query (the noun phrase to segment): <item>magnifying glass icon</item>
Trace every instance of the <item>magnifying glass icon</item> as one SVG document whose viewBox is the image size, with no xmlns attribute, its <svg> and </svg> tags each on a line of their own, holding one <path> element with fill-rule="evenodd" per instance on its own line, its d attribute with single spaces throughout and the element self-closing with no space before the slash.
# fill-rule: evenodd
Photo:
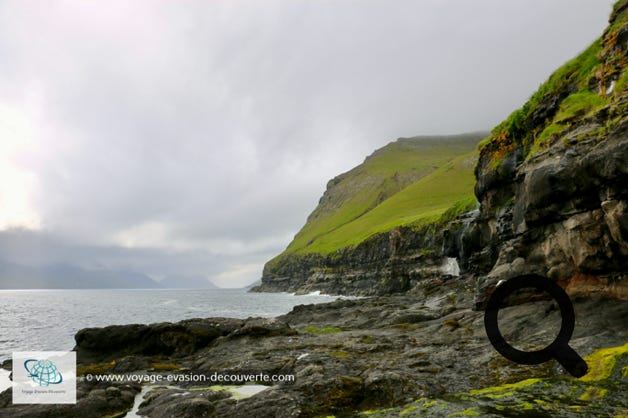
<svg viewBox="0 0 628 418">
<path fill-rule="evenodd" d="M 538 275 L 526 275 L 510 279 L 497 287 L 489 298 L 484 317 L 484 322 L 487 335 L 494 348 L 504 357 L 519 364 L 533 365 L 543 363 L 555 358 L 573 377 L 583 377 L 587 372 L 588 368 L 587 364 L 568 344 L 574 330 L 575 322 L 575 315 L 572 303 L 564 290 L 553 281 Z M 498 313 L 503 301 L 511 294 L 516 291 L 525 288 L 535 288 L 539 291 L 544 291 L 551 295 L 560 308 L 562 319 L 560 331 L 554 341 L 546 347 L 537 351 L 522 351 L 514 348 L 503 337 L 498 326 Z"/>
</svg>

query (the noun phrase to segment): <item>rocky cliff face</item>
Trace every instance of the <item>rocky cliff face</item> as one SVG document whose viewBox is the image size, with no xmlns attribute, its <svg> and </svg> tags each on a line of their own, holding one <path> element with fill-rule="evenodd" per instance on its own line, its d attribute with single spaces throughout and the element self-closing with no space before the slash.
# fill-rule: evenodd
<svg viewBox="0 0 628 418">
<path fill-rule="evenodd" d="M 403 292 L 412 289 L 421 279 L 442 277 L 444 257 L 455 257 L 463 274 L 477 277 L 477 307 L 481 308 L 487 296 L 499 280 L 530 273 L 543 275 L 559 282 L 571 294 L 597 294 L 628 300 L 628 102 L 626 65 L 628 61 L 628 1 L 620 1 L 615 5 L 608 27 L 601 37 L 580 55 L 557 70 L 539 89 L 522 108 L 516 111 L 479 144 L 480 154 L 475 170 L 475 194 L 480 204 L 479 210 L 460 215 L 460 211 L 422 228 L 396 228 L 374 236 L 356 245 L 327 254 L 288 255 L 266 265 L 260 291 L 322 291 L 330 293 L 367 295 Z"/>
<path fill-rule="evenodd" d="M 628 300 L 628 117 L 627 113 L 628 95 L 625 88 L 628 45 L 628 1 L 618 2 L 610 21 L 610 25 L 601 38 L 581 55 L 557 71 L 521 109 L 513 113 L 509 119 L 496 128 L 482 146 L 476 171 L 477 181 L 475 189 L 480 204 L 480 213 L 471 230 L 476 234 L 475 241 L 481 249 L 468 256 L 470 271 L 478 275 L 478 304 L 482 304 L 487 294 L 497 281 L 526 273 L 537 273 L 559 282 L 572 294 L 600 294 Z"/>
<path fill-rule="evenodd" d="M 254 291 L 286 291 L 304 293 L 316 291 L 332 294 L 365 295 L 378 295 L 405 292 L 412 288 L 421 280 L 428 278 L 436 279 L 442 275 L 444 237 L 441 230 L 457 215 L 478 205 L 472 193 L 474 181 L 473 171 L 477 158 L 474 150 L 478 141 L 487 134 L 475 133 L 453 136 L 404 138 L 391 143 L 369 156 L 363 164 L 329 182 L 325 193 L 303 228 L 297 235 L 286 251 L 266 264 L 261 283 Z"/>
<path fill-rule="evenodd" d="M 355 247 L 344 248 L 331 255 L 315 254 L 289 255 L 282 259 L 280 264 L 265 267 L 261 285 L 254 289 L 258 291 L 289 291 L 303 293 L 318 291 L 329 294 L 358 295 L 376 295 L 405 292 L 421 280 L 428 278 L 438 278 L 441 274 L 442 257 L 440 250 L 442 243 L 441 234 L 434 234 L 434 229 L 431 225 L 418 230 L 411 228 L 397 228 L 389 232 L 378 234 Z"/>
</svg>

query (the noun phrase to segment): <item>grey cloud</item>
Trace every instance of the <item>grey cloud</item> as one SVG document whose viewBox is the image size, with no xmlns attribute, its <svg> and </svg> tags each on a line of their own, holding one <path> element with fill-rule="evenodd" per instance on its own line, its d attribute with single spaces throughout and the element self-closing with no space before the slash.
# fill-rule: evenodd
<svg viewBox="0 0 628 418">
<path fill-rule="evenodd" d="M 0 103 L 19 110 L 32 120 L 38 136 L 16 165 L 37 177 L 39 187 L 33 191 L 33 203 L 46 231 L 73 248 L 63 255 L 71 259 L 81 246 L 89 247 L 90 258 L 132 264 L 146 272 L 179 268 L 210 275 L 261 263 L 284 248 L 315 205 L 328 179 L 361 162 L 372 150 L 400 136 L 453 133 L 489 129 L 522 103 L 551 72 L 597 37 L 605 25 L 612 2 L 595 0 L 517 1 L 488 0 L 466 1 L 319 1 L 243 1 L 62 3 L 38 1 L 7 1 L 0 4 Z M 117 248 L 115 237 L 152 228 L 164 236 L 152 243 L 146 235 L 140 248 Z M 185 253 L 168 254 L 168 241 L 186 248 Z"/>
</svg>

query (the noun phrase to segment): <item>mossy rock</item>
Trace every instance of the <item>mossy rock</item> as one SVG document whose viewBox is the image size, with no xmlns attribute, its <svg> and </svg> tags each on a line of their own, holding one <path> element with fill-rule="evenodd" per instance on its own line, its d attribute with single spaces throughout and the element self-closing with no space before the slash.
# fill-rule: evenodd
<svg viewBox="0 0 628 418">
<path fill-rule="evenodd" d="M 377 411 L 369 411 L 362 416 L 377 417 L 402 416 L 407 417 L 454 417 L 471 416 L 494 417 L 502 416 L 525 417 L 569 417 L 592 416 L 625 417 L 628 413 L 628 347 L 627 343 L 622 346 L 599 349 L 584 358 L 589 366 L 589 373 L 578 379 L 566 376 L 547 378 L 532 378 L 513 383 L 473 390 L 467 393 L 458 393 L 447 395 L 437 399 L 422 398 L 402 407 Z"/>
<path fill-rule="evenodd" d="M 328 334 L 341 332 L 344 331 L 340 328 L 334 327 L 322 327 L 312 326 L 309 326 L 301 328 L 297 331 L 304 333 L 315 334 Z"/>
</svg>

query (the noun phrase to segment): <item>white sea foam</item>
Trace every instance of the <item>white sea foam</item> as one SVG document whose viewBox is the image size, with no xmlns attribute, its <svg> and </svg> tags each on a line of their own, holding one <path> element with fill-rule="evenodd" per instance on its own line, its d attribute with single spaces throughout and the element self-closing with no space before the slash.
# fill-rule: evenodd
<svg viewBox="0 0 628 418">
<path fill-rule="evenodd" d="M 0 369 L 0 393 L 9 388 L 13 385 L 9 377 L 10 372 L 8 370 Z"/>
</svg>

